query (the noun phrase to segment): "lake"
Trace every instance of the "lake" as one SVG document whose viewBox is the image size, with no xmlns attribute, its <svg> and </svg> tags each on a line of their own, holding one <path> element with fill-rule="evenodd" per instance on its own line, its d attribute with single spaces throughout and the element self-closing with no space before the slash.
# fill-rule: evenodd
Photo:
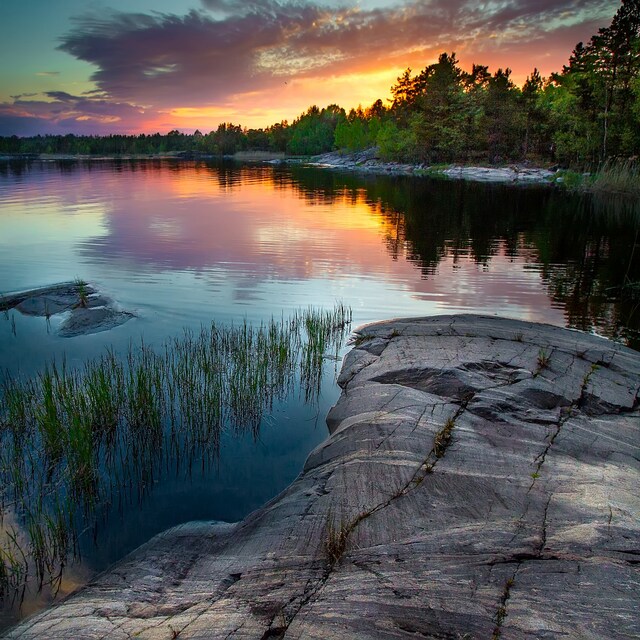
<svg viewBox="0 0 640 640">
<path fill-rule="evenodd" d="M 52 358 L 72 368 L 103 354 L 108 347 L 119 355 L 141 340 L 154 347 L 188 329 L 196 331 L 214 321 L 222 326 L 265 322 L 311 306 L 330 310 L 339 301 L 352 308 L 354 326 L 391 317 L 459 313 L 495 314 L 591 331 L 640 349 L 640 260 L 638 208 L 628 203 L 568 194 L 548 187 L 513 187 L 406 177 L 357 175 L 307 167 L 171 161 L 104 161 L 100 162 L 0 163 L 0 295 L 83 278 L 136 317 L 110 331 L 65 339 L 56 334 L 63 317 L 55 315 L 48 321 L 12 310 L 0 317 L 0 377 L 34 377 Z M 80 536 L 80 558 L 65 568 L 59 593 L 67 593 L 154 535 L 175 524 L 194 519 L 237 521 L 284 489 L 298 474 L 308 453 L 328 435 L 323 418 L 340 393 L 334 379 L 340 362 L 328 360 L 318 395 L 307 403 L 298 387 L 276 400 L 262 418 L 258 432 L 226 429 L 214 461 L 195 470 L 166 468 L 138 498 L 102 505 L 99 521 Z M 46 589 L 41 595 L 27 594 L 22 614 L 37 610 L 53 597 Z M 20 514 L 8 511 L 3 526 L 21 528 Z M 5 606 L 0 628 L 15 619 L 17 609 Z"/>
</svg>

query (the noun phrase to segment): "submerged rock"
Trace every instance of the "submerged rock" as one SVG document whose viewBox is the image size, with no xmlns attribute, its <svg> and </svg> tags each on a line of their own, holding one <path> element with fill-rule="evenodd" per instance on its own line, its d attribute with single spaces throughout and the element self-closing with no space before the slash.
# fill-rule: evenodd
<svg viewBox="0 0 640 640">
<path fill-rule="evenodd" d="M 93 287 L 85 283 L 68 282 L 0 297 L 0 310 L 14 308 L 24 315 L 47 317 L 66 312 L 70 312 L 68 317 L 61 324 L 59 334 L 62 338 L 90 334 L 107 330 L 122 324 L 135 316 L 131 313 L 117 309 L 111 299 L 101 294 Z"/>
<path fill-rule="evenodd" d="M 71 309 L 82 304 L 79 283 L 71 282 L 65 282 L 36 289 L 0 296 L 0 310 L 15 308 L 25 315 L 43 316 L 52 315 Z M 82 295 L 86 300 L 96 295 L 95 289 L 89 285 L 82 283 Z"/>
<path fill-rule="evenodd" d="M 189 523 L 156 537 L 64 602 L 31 618 L 8 633 L 8 639 L 127 638 L 326 638 L 611 639 L 635 637 L 639 628 L 640 482 L 640 354 L 618 344 L 580 332 L 517 321 L 473 316 L 447 316 L 386 322 L 361 328 L 339 376 L 343 394 L 327 419 L 332 436 L 311 453 L 299 478 L 283 493 L 236 525 Z"/>
<path fill-rule="evenodd" d="M 63 322 L 58 333 L 62 337 L 69 337 L 92 334 L 108 330 L 125 323 L 135 315 L 128 312 L 121 311 L 108 307 L 93 308 L 89 307 L 75 309 Z"/>
</svg>

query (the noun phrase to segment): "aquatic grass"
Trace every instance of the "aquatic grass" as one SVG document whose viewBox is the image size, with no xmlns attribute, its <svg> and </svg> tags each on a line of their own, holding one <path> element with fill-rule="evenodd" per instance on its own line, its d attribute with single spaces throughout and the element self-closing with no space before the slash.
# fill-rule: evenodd
<svg viewBox="0 0 640 640">
<path fill-rule="evenodd" d="M 330 310 L 308 309 L 254 326 L 246 321 L 226 327 L 213 323 L 197 332 L 187 330 L 155 349 L 143 342 L 131 345 L 122 357 L 112 350 L 74 370 L 64 363 L 50 362 L 36 377 L 26 380 L 8 376 L 1 385 L 0 424 L 0 516 L 10 510 L 21 527 L 23 538 L 0 536 L 0 595 L 16 592 L 20 585 L 34 579 L 39 587 L 59 581 L 68 558 L 76 552 L 79 532 L 95 528 L 111 503 L 121 507 L 144 498 L 164 472 L 192 471 L 213 463 L 219 455 L 222 435 L 226 429 L 258 438 L 263 415 L 297 389 L 306 402 L 317 402 L 326 358 L 336 358 L 348 334 L 352 311 L 341 304 Z"/>
<path fill-rule="evenodd" d="M 58 371 L 54 363 L 52 369 L 46 367 L 39 377 L 39 386 L 41 391 L 40 400 L 34 411 L 36 425 L 44 447 L 49 473 L 61 457 L 63 445 L 62 438 L 62 425 L 60 420 L 57 394 L 64 394 L 64 388 L 59 383 Z M 60 395 L 60 400 L 65 396 Z"/>
<path fill-rule="evenodd" d="M 551 182 L 557 185 L 561 185 L 564 189 L 571 191 L 582 191 L 588 188 L 591 183 L 592 177 L 587 173 L 581 173 L 570 170 L 559 170 L 553 174 L 553 175 L 550 179 Z"/>
<path fill-rule="evenodd" d="M 109 440 L 114 433 L 120 420 L 123 394 L 123 380 L 121 375 L 121 369 L 117 364 L 116 356 L 113 352 L 109 352 L 99 360 L 87 363 L 83 376 L 88 410 L 93 431 L 101 437 Z"/>
<path fill-rule="evenodd" d="M 4 600 L 6 596 L 11 596 L 13 600 L 23 600 L 29 563 L 26 555 L 21 545 L 18 541 L 18 534 L 14 526 L 5 531 L 5 542 L 0 548 L 0 601 Z"/>
</svg>

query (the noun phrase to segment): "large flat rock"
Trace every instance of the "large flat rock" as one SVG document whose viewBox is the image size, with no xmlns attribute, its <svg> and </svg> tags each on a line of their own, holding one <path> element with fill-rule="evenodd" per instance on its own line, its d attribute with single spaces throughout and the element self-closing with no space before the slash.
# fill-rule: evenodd
<svg viewBox="0 0 640 640">
<path fill-rule="evenodd" d="M 237 525 L 189 523 L 158 536 L 63 603 L 28 620 L 7 634 L 11 639 L 124 638 L 160 639 L 255 638 L 612 639 L 637 638 L 640 628 L 640 494 L 640 354 L 600 338 L 558 328 L 496 318 L 451 316 L 385 322 L 363 328 L 341 371 L 342 397 L 327 419 L 332 436 L 311 453 L 299 478 L 278 497 Z"/>
</svg>

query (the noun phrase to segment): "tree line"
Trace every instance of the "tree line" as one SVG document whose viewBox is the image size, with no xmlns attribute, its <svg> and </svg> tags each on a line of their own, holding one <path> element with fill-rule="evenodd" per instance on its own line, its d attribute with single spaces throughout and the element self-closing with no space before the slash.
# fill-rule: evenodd
<svg viewBox="0 0 640 640">
<path fill-rule="evenodd" d="M 577 43 L 564 69 L 545 78 L 534 68 L 522 87 L 515 86 L 509 68 L 500 68 L 492 73 L 486 65 L 474 64 L 470 72 L 462 70 L 454 53 L 442 53 L 437 61 L 415 74 L 408 68 L 391 89 L 392 98 L 387 106 L 380 99 L 367 108 L 346 110 L 334 104 L 322 109 L 314 105 L 289 124 L 287 120 L 263 129 L 248 129 L 232 123 L 222 123 L 210 133 L 183 134 L 176 130 L 164 135 L 56 136 L 0 137 L 0 154 L 52 153 L 57 154 L 147 154 L 176 152 L 228 155 L 247 150 L 283 152 L 293 155 L 314 155 L 338 149 L 353 152 L 376 146 L 383 160 L 432 163 L 461 161 L 499 163 L 519 161 L 549 162 L 575 168 L 594 168 L 612 157 L 632 157 L 640 154 L 640 0 L 623 0 L 609 27 L 601 28 L 587 43 Z"/>
</svg>

